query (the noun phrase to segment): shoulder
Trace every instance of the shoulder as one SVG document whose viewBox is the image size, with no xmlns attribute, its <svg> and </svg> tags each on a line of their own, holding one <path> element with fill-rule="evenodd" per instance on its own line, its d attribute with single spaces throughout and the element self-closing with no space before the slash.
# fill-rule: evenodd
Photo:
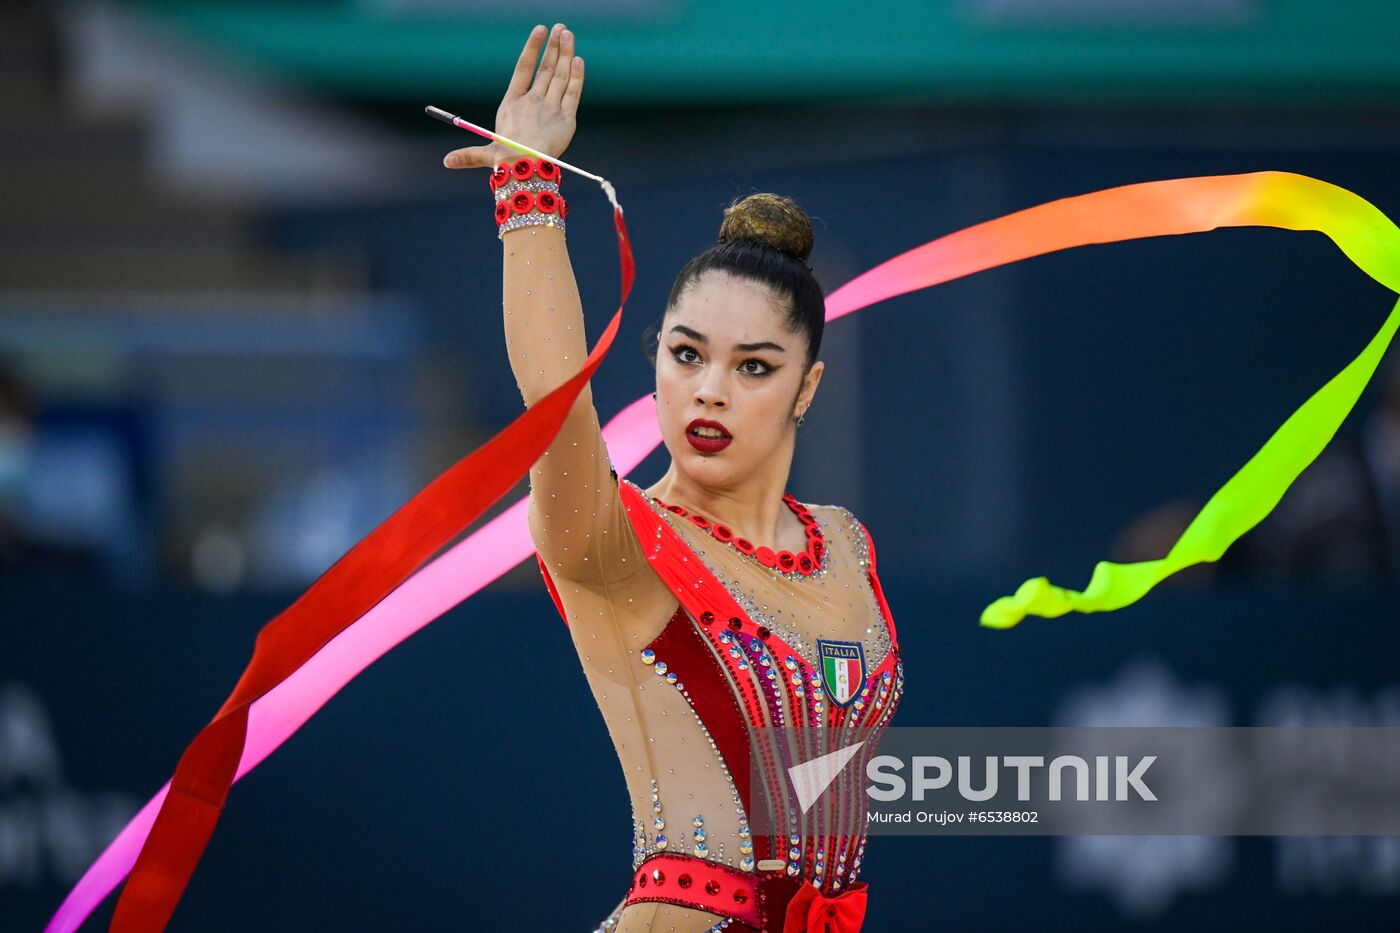
<svg viewBox="0 0 1400 933">
<path fill-rule="evenodd" d="M 801 505 L 805 508 L 815 517 L 824 524 L 842 526 L 849 529 L 865 532 L 865 526 L 850 509 L 840 505 L 802 502 Z"/>
<path fill-rule="evenodd" d="M 846 540 L 857 553 L 862 561 L 869 559 L 873 565 L 874 553 L 873 539 L 867 527 L 851 510 L 843 506 L 834 504 L 802 503 L 813 516 L 821 523 L 824 532 L 829 538 L 834 537 Z"/>
</svg>

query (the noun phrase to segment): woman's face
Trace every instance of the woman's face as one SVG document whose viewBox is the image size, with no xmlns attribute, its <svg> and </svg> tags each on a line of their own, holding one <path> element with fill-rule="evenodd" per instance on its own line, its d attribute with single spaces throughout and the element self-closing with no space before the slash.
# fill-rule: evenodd
<svg viewBox="0 0 1400 933">
<path fill-rule="evenodd" d="M 663 320 L 657 353 L 656 375 L 658 418 L 664 441 L 677 469 L 704 486 L 731 488 L 784 455 L 783 469 L 790 467 L 795 415 L 806 412 L 820 378 L 824 363 L 815 362 L 804 378 L 807 341 L 803 335 L 789 330 L 775 295 L 767 287 L 722 272 L 710 271 L 693 282 Z M 727 444 L 688 437 L 697 418 L 717 423 L 729 437 Z"/>
</svg>

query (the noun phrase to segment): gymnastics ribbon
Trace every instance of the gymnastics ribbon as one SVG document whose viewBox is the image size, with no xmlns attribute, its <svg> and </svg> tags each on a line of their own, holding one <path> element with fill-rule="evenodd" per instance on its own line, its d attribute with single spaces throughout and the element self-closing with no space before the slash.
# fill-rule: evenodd
<svg viewBox="0 0 1400 933">
<path fill-rule="evenodd" d="M 521 500 L 416 573 L 411 572 L 513 486 L 556 435 L 574 398 L 606 353 L 620 324 L 621 305 L 579 374 L 530 408 L 493 440 L 442 475 L 334 564 L 301 598 L 260 632 L 251 665 L 217 718 L 186 751 L 174 777 L 123 829 L 68 895 L 46 929 L 52 933 L 74 931 L 131 870 L 130 891 L 150 851 L 179 855 L 167 868 L 163 857 L 152 873 L 169 875 L 142 882 L 135 904 L 150 904 L 142 929 L 163 927 L 207 840 L 230 783 L 259 764 L 344 685 L 398 643 L 535 553 L 528 534 L 527 500 Z M 1052 201 L 947 234 L 875 267 L 826 297 L 828 322 L 889 298 L 1035 256 L 1086 245 L 1245 225 L 1322 232 L 1364 272 L 1400 294 L 1400 230 L 1374 206 L 1348 190 L 1297 173 L 1265 172 L 1144 182 Z M 999 628 L 1011 627 L 1027 614 L 1054 618 L 1069 611 L 1106 611 L 1130 605 L 1177 569 L 1219 558 L 1234 541 L 1266 516 L 1290 485 L 1334 436 L 1374 372 L 1400 321 L 1399 302 L 1362 353 L 1295 412 L 1252 459 L 1211 498 L 1165 558 L 1133 564 L 1100 563 L 1083 593 L 1054 586 L 1040 576 L 985 608 L 980 623 Z M 627 406 L 603 430 L 610 456 L 621 476 L 631 472 L 661 441 L 650 395 Z M 615 209 L 625 301 L 634 272 L 620 208 Z M 198 841 L 183 846 L 178 835 L 195 832 Z M 170 817 L 165 814 L 170 800 L 180 801 Z"/>
<path fill-rule="evenodd" d="M 578 373 L 521 414 L 505 429 L 430 484 L 336 562 L 297 601 L 260 630 L 251 659 L 240 680 L 211 723 L 201 730 L 182 756 L 120 898 L 109 930 L 125 933 L 165 928 L 210 838 L 246 749 L 251 705 L 283 682 L 334 638 L 379 603 L 421 565 L 512 488 L 546 450 L 613 341 L 635 276 L 633 256 L 620 206 L 614 206 L 614 217 L 620 253 L 622 285 L 619 308 Z"/>
</svg>

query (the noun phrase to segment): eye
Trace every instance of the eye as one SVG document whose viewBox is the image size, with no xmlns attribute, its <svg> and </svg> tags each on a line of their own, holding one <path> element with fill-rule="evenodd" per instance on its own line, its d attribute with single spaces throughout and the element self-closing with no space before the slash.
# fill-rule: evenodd
<svg viewBox="0 0 1400 933">
<path fill-rule="evenodd" d="M 691 363 L 696 361 L 688 359 L 683 356 L 686 352 L 694 353 L 698 357 L 698 352 L 692 347 L 685 344 L 681 344 L 672 349 L 673 357 L 679 362 L 685 364 Z"/>
<path fill-rule="evenodd" d="M 741 365 L 741 370 L 751 375 L 762 376 L 767 375 L 773 371 L 773 367 L 761 359 L 755 358 L 750 358 Z M 749 370 L 742 370 L 742 368 L 755 363 L 764 368 L 761 371 L 756 372 Z"/>
</svg>

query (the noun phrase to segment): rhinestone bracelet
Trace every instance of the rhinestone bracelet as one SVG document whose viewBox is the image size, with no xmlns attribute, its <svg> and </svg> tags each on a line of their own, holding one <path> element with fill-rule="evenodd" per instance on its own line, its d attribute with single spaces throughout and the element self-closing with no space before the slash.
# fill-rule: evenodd
<svg viewBox="0 0 1400 933">
<path fill-rule="evenodd" d="M 518 158 L 512 162 L 504 161 L 497 164 L 490 178 L 490 187 L 494 190 L 513 180 L 524 181 L 534 176 L 547 181 L 559 181 L 562 175 L 557 165 L 546 159 Z"/>
<path fill-rule="evenodd" d="M 530 213 L 515 215 L 499 226 L 498 239 L 503 239 L 505 233 L 512 230 L 527 226 L 550 226 L 557 227 L 561 233 L 565 232 L 565 223 L 557 214 L 532 211 Z"/>
<path fill-rule="evenodd" d="M 498 238 L 503 238 L 506 232 L 526 226 L 554 226 L 564 232 L 567 203 L 560 193 L 561 172 L 557 165 L 546 159 L 519 158 L 513 161 L 503 161 L 497 164 L 490 178 L 490 184 L 495 200 L 495 215 L 498 225 Z"/>
<path fill-rule="evenodd" d="M 495 201 L 499 202 L 513 195 L 518 191 L 530 191 L 535 192 L 548 191 L 557 196 L 560 194 L 560 187 L 558 182 L 531 179 L 527 181 L 512 181 L 494 190 Z"/>
<path fill-rule="evenodd" d="M 536 191 L 522 190 L 497 202 L 495 208 L 495 215 L 498 225 L 498 238 L 503 237 L 505 231 L 533 225 L 548 225 L 558 227 L 562 232 L 565 228 L 564 219 L 567 214 L 567 202 L 552 191 Z"/>
</svg>

